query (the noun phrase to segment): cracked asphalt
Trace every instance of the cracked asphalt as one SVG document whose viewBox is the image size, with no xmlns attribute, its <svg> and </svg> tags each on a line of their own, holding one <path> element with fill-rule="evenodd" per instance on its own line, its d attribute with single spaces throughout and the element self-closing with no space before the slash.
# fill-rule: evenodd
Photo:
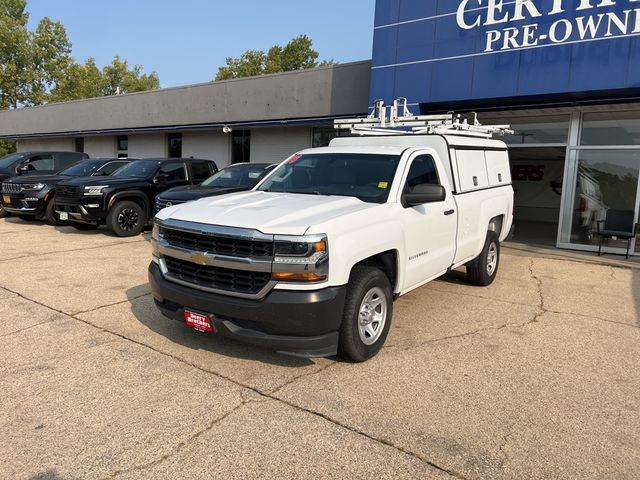
<svg viewBox="0 0 640 480">
<path fill-rule="evenodd" d="M 91 479 L 340 478 L 357 479 L 450 478 L 481 479 L 597 478 L 636 479 L 640 470 L 640 270 L 503 253 L 497 281 L 489 288 L 471 287 L 457 271 L 398 299 L 388 343 L 378 356 L 362 365 L 347 364 L 335 358 L 310 360 L 292 358 L 193 331 L 163 317 L 155 310 L 145 277 L 150 255 L 148 238 L 117 239 L 104 232 L 82 232 L 9 218 L 0 222 L 0 478 L 42 480 Z"/>
</svg>

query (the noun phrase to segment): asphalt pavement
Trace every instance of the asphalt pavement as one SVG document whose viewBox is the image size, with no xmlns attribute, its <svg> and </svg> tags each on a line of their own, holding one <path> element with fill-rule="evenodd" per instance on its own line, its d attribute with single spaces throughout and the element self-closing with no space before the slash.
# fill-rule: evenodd
<svg viewBox="0 0 640 480">
<path fill-rule="evenodd" d="M 130 239 L 117 239 L 101 229 L 92 233 L 9 218 L 0 223 L 0 478 L 41 480 L 94 479 L 309 479 L 403 479 L 422 478 L 508 479 L 575 478 L 637 479 L 640 471 L 640 270 L 578 261 L 503 253 L 497 281 L 488 289 L 468 285 L 462 272 L 454 272 L 397 300 L 391 333 L 381 354 L 363 364 L 350 364 L 336 359 L 298 359 L 200 333 L 162 317 L 154 307 L 146 279 L 150 253 L 148 234 Z"/>
</svg>

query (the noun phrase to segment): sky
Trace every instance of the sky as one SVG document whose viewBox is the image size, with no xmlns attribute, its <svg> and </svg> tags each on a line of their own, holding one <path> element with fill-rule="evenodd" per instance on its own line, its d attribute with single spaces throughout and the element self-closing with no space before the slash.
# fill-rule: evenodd
<svg viewBox="0 0 640 480">
<path fill-rule="evenodd" d="M 93 56 L 100 67 L 109 63 L 115 55 L 128 59 L 130 64 L 142 64 L 145 74 L 155 70 L 159 75 L 162 88 L 211 81 L 227 56 L 236 57 L 248 49 L 267 50 L 275 44 L 283 45 L 297 35 L 306 34 L 313 40 L 314 47 L 320 54 L 320 59 L 331 59 L 343 63 L 371 58 L 375 0 L 245 0 L 239 1 L 205 0 L 28 0 L 31 30 L 45 16 L 63 23 L 73 46 L 73 57 L 81 63 Z"/>
</svg>

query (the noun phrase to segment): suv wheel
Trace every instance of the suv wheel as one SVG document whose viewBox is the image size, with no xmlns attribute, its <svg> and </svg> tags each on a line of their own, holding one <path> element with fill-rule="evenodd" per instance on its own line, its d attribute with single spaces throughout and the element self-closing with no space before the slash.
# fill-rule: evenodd
<svg viewBox="0 0 640 480">
<path fill-rule="evenodd" d="M 378 353 L 385 341 L 390 328 L 393 308 L 392 289 L 388 278 L 383 272 L 374 267 L 362 266 L 354 269 L 349 280 L 344 312 L 339 338 L 339 356 L 354 362 L 363 362 Z"/>
<path fill-rule="evenodd" d="M 466 266 L 468 280 L 474 285 L 483 286 L 489 286 L 494 280 L 499 267 L 500 255 L 500 245 L 498 235 L 493 231 L 488 231 L 483 249 L 478 257 Z"/>
<path fill-rule="evenodd" d="M 117 236 L 122 237 L 127 237 L 139 235 L 142 231 L 146 223 L 146 216 L 142 208 L 137 203 L 130 201 L 122 201 L 113 206 L 110 211 L 107 218 L 107 225 L 110 231 Z"/>
<path fill-rule="evenodd" d="M 68 225 L 68 222 L 60 220 L 59 214 L 55 211 L 54 198 L 51 198 L 48 203 L 45 210 L 45 217 L 48 222 L 53 225 L 58 226 Z"/>
</svg>

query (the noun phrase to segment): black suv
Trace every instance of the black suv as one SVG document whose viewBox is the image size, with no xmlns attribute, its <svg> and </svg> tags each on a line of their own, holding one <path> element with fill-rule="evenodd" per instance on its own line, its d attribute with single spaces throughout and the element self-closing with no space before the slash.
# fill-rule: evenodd
<svg viewBox="0 0 640 480">
<path fill-rule="evenodd" d="M 164 208 L 202 198 L 215 196 L 249 190 L 259 183 L 277 164 L 247 163 L 241 163 L 224 168 L 211 177 L 207 179 L 199 185 L 189 185 L 170 189 L 158 195 L 155 201 L 155 213 Z"/>
<path fill-rule="evenodd" d="M 123 237 L 138 235 L 146 225 L 149 225 L 153 217 L 154 200 L 159 193 L 174 187 L 200 183 L 217 171 L 216 163 L 210 160 L 171 158 L 137 160 L 118 170 L 111 177 L 98 179 L 78 179 L 62 182 L 57 186 L 56 204 L 55 208 L 62 217 L 68 216 L 71 225 L 81 230 L 97 228 L 98 225 L 106 223 L 111 232 L 118 236 Z"/>
<path fill-rule="evenodd" d="M 87 154 L 75 152 L 64 152 L 42 151 L 40 152 L 25 152 L 10 154 L 0 159 L 0 182 L 17 175 L 43 175 L 56 173 L 84 159 L 89 158 Z M 0 203 L 0 218 L 4 217 L 8 214 Z"/>
<path fill-rule="evenodd" d="M 26 220 L 45 217 L 50 223 L 58 225 L 63 223 L 66 219 L 60 218 L 54 208 L 54 201 L 56 193 L 56 187 L 60 182 L 77 177 L 102 177 L 107 176 L 128 163 L 128 159 L 90 159 L 84 160 L 54 175 L 31 175 L 24 177 L 14 177 L 2 182 L 2 203 L 6 211 Z"/>
</svg>

